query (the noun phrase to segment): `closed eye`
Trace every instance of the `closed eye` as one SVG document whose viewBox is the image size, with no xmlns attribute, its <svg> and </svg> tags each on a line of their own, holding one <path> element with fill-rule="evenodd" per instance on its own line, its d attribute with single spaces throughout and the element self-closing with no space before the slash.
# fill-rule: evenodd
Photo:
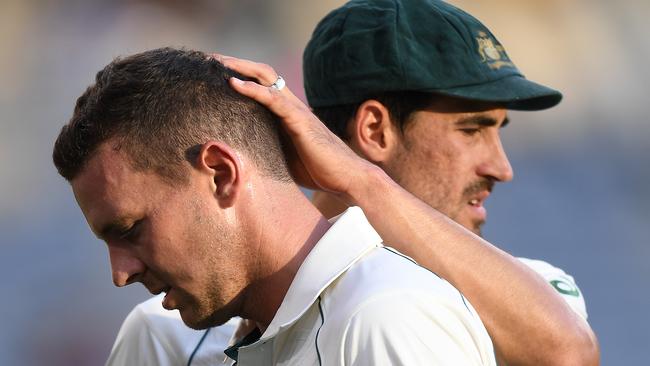
<svg viewBox="0 0 650 366">
<path fill-rule="evenodd" d="M 463 128 L 459 130 L 464 134 L 468 136 L 472 136 L 480 132 L 480 128 Z"/>
<path fill-rule="evenodd" d="M 138 220 L 133 223 L 134 224 L 129 227 L 124 229 L 120 229 L 118 235 L 120 239 L 125 240 L 132 240 L 136 239 L 139 233 L 142 220 Z"/>
</svg>

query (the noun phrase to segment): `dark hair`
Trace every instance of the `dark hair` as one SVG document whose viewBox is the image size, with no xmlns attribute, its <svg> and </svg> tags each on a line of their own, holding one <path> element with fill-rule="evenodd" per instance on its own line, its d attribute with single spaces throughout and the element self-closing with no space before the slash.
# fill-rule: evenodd
<svg viewBox="0 0 650 366">
<path fill-rule="evenodd" d="M 348 140 L 347 125 L 355 116 L 361 104 L 368 100 L 376 100 L 383 104 L 387 109 L 392 120 L 396 125 L 400 132 L 404 132 L 404 128 L 408 123 L 413 112 L 424 109 L 432 104 L 434 99 L 434 94 L 429 92 L 409 91 L 400 91 L 398 92 L 386 92 L 366 97 L 363 102 L 325 107 L 319 107 L 313 109 L 314 114 L 335 134 L 344 140 Z"/>
<path fill-rule="evenodd" d="M 100 145 L 109 140 L 115 141 L 117 148 L 124 149 L 136 170 L 153 170 L 171 182 L 185 181 L 187 174 L 181 162 L 194 159 L 202 144 L 211 139 L 219 140 L 243 151 L 265 175 L 284 181 L 291 181 L 276 118 L 270 111 L 252 100 L 239 94 L 228 85 L 228 79 L 236 74 L 202 52 L 165 48 L 161 48 L 114 60 L 96 75 L 96 81 L 77 100 L 72 118 L 62 129 L 54 145 L 53 160 L 60 174 L 70 182 L 76 177 Z"/>
</svg>

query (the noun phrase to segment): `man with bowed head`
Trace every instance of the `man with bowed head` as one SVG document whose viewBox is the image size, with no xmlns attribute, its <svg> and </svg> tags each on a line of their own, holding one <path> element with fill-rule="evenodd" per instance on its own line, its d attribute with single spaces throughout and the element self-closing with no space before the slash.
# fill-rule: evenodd
<svg viewBox="0 0 650 366">
<path fill-rule="evenodd" d="M 507 125 L 507 109 L 537 110 L 551 107 L 561 101 L 560 93 L 525 79 L 510 60 L 502 46 L 484 25 L 463 11 L 441 1 L 353 1 L 327 15 L 317 27 L 305 51 L 304 72 L 307 97 L 316 114 L 358 154 L 381 167 L 392 179 L 426 203 L 478 234 L 487 216 L 483 203 L 491 193 L 494 184 L 512 180 L 512 170 L 500 142 L 499 129 Z M 384 210 L 384 218 L 392 218 L 390 222 L 370 220 L 386 241 L 417 260 L 459 288 L 475 305 L 491 336 L 501 364 L 556 365 L 598 364 L 598 348 L 595 337 L 586 321 L 584 299 L 570 276 L 545 262 L 514 258 L 485 242 L 458 242 L 432 230 L 413 212 Z M 174 345 L 172 353 L 186 361 L 191 352 L 198 350 L 197 357 L 211 358 L 220 340 L 210 339 L 220 333 L 218 328 L 179 339 L 185 328 L 168 313 L 165 321 L 154 324 L 148 320 L 161 313 L 160 299 L 152 299 L 136 307 L 124 324 L 111 355 L 111 360 L 116 364 L 132 358 L 135 353 L 132 340 L 145 335 Z M 363 178 L 343 187 L 318 187 L 330 192 L 315 192 L 313 202 L 326 217 L 341 213 L 347 205 L 336 197 L 353 189 L 364 191 Z M 270 85 L 274 80 L 268 67 L 225 57 L 225 65 L 252 77 L 264 77 L 264 85 Z M 373 201 L 352 200 L 368 213 L 377 209 L 388 196 L 375 191 Z M 295 108 L 296 113 L 282 116 L 309 121 L 311 115 L 305 109 Z M 319 144 L 304 144 L 303 154 L 314 155 Z M 350 175 L 351 170 L 336 170 L 342 179 Z M 275 100 L 274 108 L 282 105 L 282 100 Z M 206 334 L 206 342 L 199 341 Z"/>
<path fill-rule="evenodd" d="M 289 174 L 276 120 L 267 109 L 233 90 L 227 83 L 235 74 L 201 52 L 165 48 L 153 50 L 115 60 L 98 73 L 95 81 L 78 100 L 70 122 L 63 127 L 54 146 L 53 159 L 60 174 L 70 182 L 75 197 L 93 233 L 107 244 L 114 283 L 122 287 L 140 281 L 152 294 L 166 293 L 161 305 L 168 310 L 178 310 L 183 322 L 195 330 L 218 326 L 237 316 L 255 321 L 256 328 L 226 352 L 239 365 L 372 365 L 438 364 L 495 365 L 492 341 L 471 304 L 450 284 L 383 243 L 360 209 L 354 206 L 330 222 L 304 196 Z M 451 240 L 479 241 L 439 213 L 431 212 L 432 226 L 447 230 Z M 380 169 L 346 151 L 354 167 L 382 178 Z M 372 183 L 393 184 L 387 177 Z M 319 185 L 318 175 L 311 178 Z"/>
</svg>

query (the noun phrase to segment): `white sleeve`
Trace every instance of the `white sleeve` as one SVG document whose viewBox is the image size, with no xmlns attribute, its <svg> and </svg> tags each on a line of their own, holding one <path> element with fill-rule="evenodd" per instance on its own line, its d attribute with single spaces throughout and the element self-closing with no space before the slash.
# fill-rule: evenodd
<svg viewBox="0 0 650 366">
<path fill-rule="evenodd" d="M 164 366 L 180 365 L 182 361 L 178 357 L 182 355 L 176 354 L 165 345 L 163 341 L 157 337 L 156 332 L 152 329 L 145 313 L 142 309 L 139 304 L 128 315 L 121 327 L 105 366 L 117 366 L 134 365 L 153 366 L 157 365 Z"/>
<path fill-rule="evenodd" d="M 569 305 L 572 309 L 586 320 L 588 317 L 584 297 L 582 293 L 575 282 L 574 278 L 566 273 L 562 270 L 543 261 L 524 258 L 517 258 L 522 262 L 528 266 L 544 278 Z"/>
<path fill-rule="evenodd" d="M 491 341 L 477 316 L 459 300 L 459 304 L 432 296 L 402 294 L 375 298 L 363 304 L 350 320 L 343 336 L 343 364 L 352 365 L 495 365 L 494 355 Z"/>
</svg>

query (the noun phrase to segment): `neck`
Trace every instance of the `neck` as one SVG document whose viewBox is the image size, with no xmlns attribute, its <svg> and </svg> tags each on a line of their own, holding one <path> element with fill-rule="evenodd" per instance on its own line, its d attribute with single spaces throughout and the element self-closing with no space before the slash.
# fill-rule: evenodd
<svg viewBox="0 0 650 366">
<path fill-rule="evenodd" d="M 326 192 L 320 191 L 314 191 L 312 198 L 312 204 L 320 211 L 322 215 L 328 218 L 331 218 L 340 214 L 345 211 L 348 207 L 345 203 L 338 199 L 336 196 Z"/>
<path fill-rule="evenodd" d="M 241 317 L 254 320 L 263 330 L 269 325 L 282 302 L 297 272 L 304 260 L 318 241 L 331 226 L 327 219 L 320 214 L 299 190 L 296 188 L 282 194 L 275 193 L 265 197 L 271 197 L 264 204 L 270 214 L 265 217 L 257 218 L 255 225 L 262 229 L 256 240 L 259 244 L 258 249 L 251 259 L 254 270 L 250 284 L 247 289 L 242 308 Z"/>
</svg>

